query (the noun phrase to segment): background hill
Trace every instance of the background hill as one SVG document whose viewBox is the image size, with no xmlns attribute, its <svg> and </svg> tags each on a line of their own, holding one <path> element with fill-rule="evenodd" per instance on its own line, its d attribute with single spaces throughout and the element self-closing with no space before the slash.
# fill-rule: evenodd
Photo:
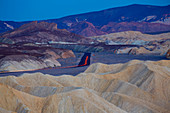
<svg viewBox="0 0 170 113">
<path fill-rule="evenodd" d="M 85 13 L 83 14 L 73 15 L 57 19 L 41 20 L 51 23 L 56 23 L 58 24 L 58 28 L 62 29 L 66 29 L 69 31 L 85 36 L 92 36 L 110 33 L 130 30 L 133 31 L 140 31 L 144 33 L 152 33 L 169 32 L 170 30 L 170 5 L 166 6 L 161 6 L 141 5 L 136 4 L 127 6 L 108 9 L 100 11 Z M 4 21 L 0 21 L 0 32 L 2 32 L 16 28 L 17 28 L 23 24 L 27 23 L 29 22 L 18 22 Z"/>
</svg>

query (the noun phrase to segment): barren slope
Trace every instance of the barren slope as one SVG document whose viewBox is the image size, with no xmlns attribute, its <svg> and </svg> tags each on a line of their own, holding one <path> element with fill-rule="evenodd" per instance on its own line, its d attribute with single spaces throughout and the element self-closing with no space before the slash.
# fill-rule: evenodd
<svg viewBox="0 0 170 113">
<path fill-rule="evenodd" d="M 2 101 L 0 101 L 0 111 L 11 111 L 15 112 L 28 111 L 39 113 L 56 113 L 60 112 L 65 113 L 69 112 L 72 113 L 88 112 L 103 113 L 105 112 L 110 113 L 127 113 L 125 112 L 134 113 L 144 112 L 151 113 L 168 113 L 170 104 L 169 102 L 170 100 L 170 60 L 164 60 L 155 62 L 151 61 L 142 61 L 134 60 L 127 63 L 121 64 L 116 64 L 108 65 L 99 63 L 93 64 L 83 73 L 78 74 L 80 75 L 74 76 L 69 75 L 57 76 L 45 75 L 40 73 L 28 74 L 23 74 L 22 76 L 18 77 L 13 76 L 3 77 L 0 78 L 0 97 Z"/>
<path fill-rule="evenodd" d="M 144 46 L 143 47 L 135 48 L 137 47 L 121 48 L 117 50 L 117 54 L 123 53 L 132 54 L 150 54 L 165 55 L 168 50 L 169 48 L 170 50 L 170 33 L 165 33 L 154 35 L 144 34 L 140 32 L 136 31 L 125 31 L 127 32 L 123 32 L 113 33 L 99 36 L 89 37 L 91 38 L 99 41 L 100 42 L 104 42 L 109 45 L 116 45 L 120 44 L 124 45 L 128 44 Z"/>
</svg>

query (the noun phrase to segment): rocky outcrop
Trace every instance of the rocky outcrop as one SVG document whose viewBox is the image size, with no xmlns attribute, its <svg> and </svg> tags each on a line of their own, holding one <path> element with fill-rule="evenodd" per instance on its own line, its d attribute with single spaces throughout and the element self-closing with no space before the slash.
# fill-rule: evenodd
<svg viewBox="0 0 170 113">
<path fill-rule="evenodd" d="M 170 110 L 169 106 L 170 96 L 170 88 L 168 87 L 170 84 L 169 74 L 170 64 L 169 60 L 164 60 L 155 62 L 151 61 L 139 61 L 135 60 L 124 64 L 118 64 L 108 65 L 99 63 L 91 65 L 85 72 L 80 74 L 76 76 L 66 75 L 56 77 L 56 76 L 45 75 L 41 73 L 24 74 L 18 77 L 13 76 L 1 77 L 0 80 L 0 93 L 1 91 L 0 100 L 0 111 L 24 112 L 43 113 L 76 112 L 76 113 L 83 112 L 98 112 L 102 113 L 106 112 L 111 113 L 128 113 L 126 112 L 135 113 L 139 112 L 156 113 L 166 113 Z"/>
</svg>

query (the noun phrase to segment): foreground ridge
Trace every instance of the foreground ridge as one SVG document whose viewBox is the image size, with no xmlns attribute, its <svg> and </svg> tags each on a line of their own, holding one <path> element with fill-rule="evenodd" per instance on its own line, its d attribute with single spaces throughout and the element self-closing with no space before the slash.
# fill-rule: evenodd
<svg viewBox="0 0 170 113">
<path fill-rule="evenodd" d="M 26 74 L 26 73 L 18 77 L 13 76 L 3 77 L 0 78 L 0 112 L 15 112 L 20 113 L 20 112 L 43 113 L 56 113 L 60 112 L 64 113 L 68 112 L 70 113 L 74 112 L 78 113 L 82 112 L 113 113 L 124 113 L 128 112 L 133 113 L 143 112 L 152 113 L 168 113 L 170 104 L 170 88 L 168 87 L 170 84 L 170 60 L 155 61 L 144 61 L 134 60 L 127 63 L 121 64 L 116 64 L 108 65 L 100 63 L 91 64 L 86 71 L 75 76 L 68 75 L 56 76 L 47 75 L 40 73 Z"/>
</svg>

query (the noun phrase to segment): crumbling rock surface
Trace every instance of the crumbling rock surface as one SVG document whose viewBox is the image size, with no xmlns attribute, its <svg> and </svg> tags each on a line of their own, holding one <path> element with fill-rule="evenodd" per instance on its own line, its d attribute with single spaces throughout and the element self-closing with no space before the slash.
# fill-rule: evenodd
<svg viewBox="0 0 170 113">
<path fill-rule="evenodd" d="M 58 29 L 56 23 L 40 22 L 35 21 L 25 24 L 18 28 L 4 33 L 0 34 L 0 39 L 3 38 L 7 38 L 5 39 L 11 40 L 15 43 L 46 43 L 46 44 L 50 42 L 66 42 L 83 43 L 88 43 L 93 40 L 87 38 L 70 32 L 64 29 Z"/>
<path fill-rule="evenodd" d="M 0 71 L 11 71 L 9 72 L 18 71 L 23 71 L 41 69 L 50 67 L 54 67 L 61 66 L 61 65 L 57 60 L 57 59 L 62 58 L 66 58 L 75 57 L 74 53 L 70 50 L 63 49 L 59 49 L 46 47 L 36 47 L 32 46 L 19 48 L 17 47 L 14 48 L 9 46 L 10 47 L 1 47 L 0 50 Z"/>
<path fill-rule="evenodd" d="M 134 60 L 127 63 L 121 64 L 115 64 L 109 65 L 98 63 L 90 65 L 88 69 L 83 73 L 81 73 L 76 76 L 67 75 L 59 76 L 53 76 L 45 74 L 39 73 L 28 74 L 24 74 L 18 77 L 13 76 L 1 77 L 0 80 L 0 111 L 15 112 L 48 113 L 74 113 L 86 112 L 105 113 L 137 113 L 141 112 L 154 113 L 168 113 L 170 104 L 170 87 L 169 89 L 170 81 L 169 75 L 170 69 L 170 60 L 164 60 L 155 62 L 151 61 L 142 61 Z"/>
<path fill-rule="evenodd" d="M 170 47 L 170 33 L 165 33 L 154 35 L 144 34 L 138 31 L 125 31 L 127 32 L 122 32 L 106 34 L 107 35 L 95 36 L 89 38 L 91 38 L 100 41 L 98 42 L 103 42 L 107 44 L 108 45 L 127 45 L 125 44 L 134 45 L 138 45 L 141 47 L 131 47 L 119 48 L 116 53 L 119 54 L 125 53 L 126 54 L 133 54 L 137 55 L 142 54 L 151 54 L 162 55 L 166 55 L 166 53 Z"/>
</svg>

